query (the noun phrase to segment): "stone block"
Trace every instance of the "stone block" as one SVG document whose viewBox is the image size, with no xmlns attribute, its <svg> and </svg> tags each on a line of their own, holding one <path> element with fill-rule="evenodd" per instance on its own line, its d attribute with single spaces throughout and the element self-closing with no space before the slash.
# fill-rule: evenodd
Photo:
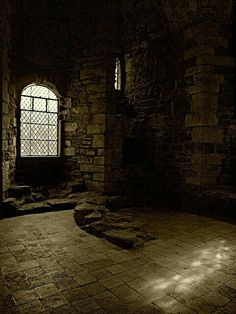
<svg viewBox="0 0 236 314">
<path fill-rule="evenodd" d="M 41 212 L 49 211 L 51 208 L 51 207 L 47 201 L 42 201 L 38 202 L 28 204 L 25 204 L 18 208 L 16 214 L 25 214 Z"/>
<path fill-rule="evenodd" d="M 3 179 L 2 186 L 2 188 L 3 192 L 2 190 L 3 193 L 8 191 L 8 189 L 9 189 L 11 184 L 9 179 Z"/>
<path fill-rule="evenodd" d="M 2 128 L 8 130 L 10 127 L 10 121 L 11 123 L 10 118 L 8 115 L 4 114 L 3 117 L 2 124 Z"/>
<path fill-rule="evenodd" d="M 200 45 L 205 44 L 210 45 L 216 48 L 228 48 L 229 44 L 228 38 L 227 37 L 223 37 L 218 35 L 217 36 L 209 35 L 206 36 L 206 34 L 199 34 L 196 38 L 196 43 L 198 43 Z"/>
<path fill-rule="evenodd" d="M 206 112 L 215 111 L 217 110 L 218 100 L 218 95 L 216 94 L 203 93 L 200 93 L 192 95 L 192 104 L 191 108 L 193 113 L 198 112 Z"/>
<path fill-rule="evenodd" d="M 197 186 L 201 185 L 201 176 L 190 176 L 186 178 L 186 183 L 191 185 L 195 185 Z"/>
<path fill-rule="evenodd" d="M 142 246 L 144 241 L 142 239 L 140 235 L 141 234 L 137 232 L 137 235 L 136 233 L 129 230 L 115 229 L 111 230 L 110 230 L 103 233 L 104 238 L 113 243 L 123 248 L 133 248 L 137 247 Z"/>
<path fill-rule="evenodd" d="M 195 75 L 201 73 L 213 73 L 214 71 L 214 66 L 212 65 L 200 65 L 196 66 L 189 68 L 185 70 L 185 75 L 186 77 Z"/>
<path fill-rule="evenodd" d="M 3 105 L 2 109 L 4 114 L 7 114 L 5 115 L 9 114 L 9 101 L 11 100 L 7 99 L 6 100 L 6 95 L 4 99 L 3 97 L 2 107 Z M 9 94 L 8 93 L 4 93 L 7 94 L 9 97 Z"/>
<path fill-rule="evenodd" d="M 203 55 L 198 57 L 197 58 L 196 64 L 199 65 L 205 64 L 212 65 L 230 66 L 234 66 L 235 62 L 234 63 L 234 58 L 230 57 L 219 56 Z"/>
<path fill-rule="evenodd" d="M 2 80 L 2 90 L 6 92 L 7 93 L 9 93 L 9 80 L 5 78 Z"/>
<path fill-rule="evenodd" d="M 95 151 L 90 149 L 86 149 L 85 151 L 85 155 L 88 156 L 95 156 L 96 155 Z"/>
<path fill-rule="evenodd" d="M 71 147 L 71 140 L 66 140 L 65 143 L 66 147 Z"/>
<path fill-rule="evenodd" d="M 192 139 L 194 143 L 222 143 L 222 130 L 216 127 L 194 127 L 192 131 Z"/>
<path fill-rule="evenodd" d="M 214 48 L 211 46 L 205 45 L 203 45 L 187 50 L 184 55 L 184 60 L 187 60 L 193 57 L 195 57 L 201 55 L 213 55 L 214 53 Z"/>
<path fill-rule="evenodd" d="M 80 204 L 78 204 L 75 208 L 74 213 L 74 217 L 76 221 L 80 226 L 84 217 L 95 212 L 98 212 L 102 210 L 105 210 L 105 206 L 101 205 L 94 204 L 90 202 L 84 202 Z"/>
<path fill-rule="evenodd" d="M 100 124 L 104 125 L 105 123 L 106 118 L 105 114 L 94 114 L 93 117 L 93 123 L 96 124 Z"/>
<path fill-rule="evenodd" d="M 3 140 L 2 143 L 2 149 L 3 151 L 7 151 L 9 146 L 8 144 L 8 140 Z"/>
<path fill-rule="evenodd" d="M 219 93 L 220 85 L 217 83 L 210 83 L 209 85 L 207 84 L 202 83 L 200 84 L 196 84 L 188 86 L 188 94 L 191 95 L 197 94 L 204 93 L 216 94 Z"/>
<path fill-rule="evenodd" d="M 93 146 L 95 148 L 101 148 L 105 146 L 105 139 L 104 135 L 95 135 L 93 139 L 92 147 Z"/>
<path fill-rule="evenodd" d="M 105 129 L 105 125 L 97 124 L 91 124 L 93 125 L 88 125 L 87 128 L 87 133 L 90 134 L 97 134 L 104 133 Z"/>
<path fill-rule="evenodd" d="M 192 164 L 205 164 L 218 165 L 222 165 L 222 155 L 218 154 L 193 154 L 192 157 Z"/>
<path fill-rule="evenodd" d="M 84 106 L 79 107 L 73 108 L 73 113 L 75 113 L 81 115 L 87 114 L 89 111 L 90 110 L 86 107 Z"/>
<path fill-rule="evenodd" d="M 104 166 L 100 166 L 91 164 L 81 164 L 80 167 L 80 171 L 83 172 L 92 172 L 92 173 L 96 172 L 103 173 L 104 171 Z"/>
<path fill-rule="evenodd" d="M 82 192 L 86 191 L 86 186 L 84 181 L 82 180 L 79 181 L 75 183 L 73 183 L 69 186 L 71 186 L 71 192 L 74 193 L 78 192 Z"/>
<path fill-rule="evenodd" d="M 96 102 L 92 103 L 90 107 L 91 113 L 105 113 L 106 111 L 106 106 L 104 102 Z"/>
<path fill-rule="evenodd" d="M 202 176 L 201 181 L 201 185 L 208 186 L 215 186 L 216 184 L 216 180 L 217 180 L 216 176 Z"/>
<path fill-rule="evenodd" d="M 51 206 L 52 210 L 60 210 L 71 209 L 75 207 L 77 203 L 77 201 L 72 199 L 60 198 L 56 199 L 50 199 L 48 200 L 48 204 Z"/>
<path fill-rule="evenodd" d="M 132 201 L 128 197 L 121 195 L 116 195 L 114 196 L 108 196 L 106 200 L 106 206 L 108 209 L 113 211 L 116 210 L 123 208 L 127 208 L 132 206 Z"/>
<path fill-rule="evenodd" d="M 69 98 L 64 98 L 64 103 L 65 101 L 64 105 L 66 108 L 70 108 L 72 106 L 72 102 L 71 98 L 67 97 Z"/>
<path fill-rule="evenodd" d="M 105 157 L 103 156 L 98 156 L 94 157 L 94 164 L 97 165 L 104 165 L 105 163 Z"/>
<path fill-rule="evenodd" d="M 198 73 L 194 75 L 193 78 L 194 83 L 199 84 L 205 84 L 209 85 L 214 84 L 212 85 L 218 84 L 222 84 L 224 80 L 224 76 L 219 74 L 207 73 Z"/>
<path fill-rule="evenodd" d="M 87 186 L 89 190 L 94 191 L 99 191 L 103 192 L 104 190 L 104 181 L 103 181 L 87 180 L 86 182 L 86 186 Z"/>
<path fill-rule="evenodd" d="M 97 149 L 97 155 L 100 156 L 104 156 L 105 154 L 105 150 L 103 149 Z"/>
<path fill-rule="evenodd" d="M 19 198 L 26 195 L 30 195 L 31 193 L 31 187 L 29 186 L 23 185 L 21 186 L 13 186 L 9 189 L 8 194 L 9 198 Z"/>
<path fill-rule="evenodd" d="M 194 114 L 190 114 L 186 115 L 185 120 L 185 125 L 186 127 L 203 126 L 217 126 L 218 124 L 218 118 L 216 114 L 217 113 L 206 112 L 208 113 Z"/>
<path fill-rule="evenodd" d="M 94 174 L 93 175 L 93 179 L 96 181 L 104 181 L 105 179 L 104 173 L 96 173 Z"/>
<path fill-rule="evenodd" d="M 79 156 L 78 158 L 78 162 L 81 164 L 92 164 L 93 162 L 93 158 L 89 156 Z"/>
<path fill-rule="evenodd" d="M 190 172 L 192 176 L 197 176 L 195 177 L 201 176 L 202 166 L 201 164 L 192 164 L 189 168 L 189 172 Z"/>
<path fill-rule="evenodd" d="M 7 135 L 7 131 L 8 130 L 4 129 L 2 131 L 2 136 L 3 140 L 7 140 L 8 136 Z"/>
<path fill-rule="evenodd" d="M 64 128 L 65 132 L 75 132 L 78 128 L 78 124 L 73 122 L 74 123 L 67 122 L 66 124 L 65 122 L 65 126 Z"/>
<path fill-rule="evenodd" d="M 87 91 L 91 93 L 95 92 L 98 93 L 104 93 L 105 95 L 106 89 L 106 85 L 104 84 L 88 84 L 87 87 Z"/>
<path fill-rule="evenodd" d="M 202 168 L 202 175 L 205 176 L 211 176 L 216 177 L 220 175 L 221 171 L 221 167 L 220 165 L 216 165 L 205 163 L 203 163 Z"/>
<path fill-rule="evenodd" d="M 64 149 L 64 155 L 67 156 L 75 156 L 76 155 L 76 151 L 74 147 L 68 147 Z"/>
<path fill-rule="evenodd" d="M 85 67 L 81 69 L 80 74 L 80 79 L 83 80 L 90 78 L 92 79 L 95 78 L 100 78 L 104 76 L 105 76 L 105 67 L 100 67 L 88 66 L 90 67 Z"/>
</svg>

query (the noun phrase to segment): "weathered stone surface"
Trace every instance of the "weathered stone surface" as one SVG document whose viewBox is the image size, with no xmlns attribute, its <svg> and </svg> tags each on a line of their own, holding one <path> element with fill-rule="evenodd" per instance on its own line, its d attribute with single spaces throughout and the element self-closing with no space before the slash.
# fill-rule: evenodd
<svg viewBox="0 0 236 314">
<path fill-rule="evenodd" d="M 88 191 L 90 192 L 75 193 L 70 195 L 69 198 L 77 200 L 77 202 L 78 204 L 83 203 L 88 203 L 93 204 L 104 205 L 106 201 L 106 196 L 98 192 L 94 192 Z"/>
<path fill-rule="evenodd" d="M 94 212 L 93 212 L 89 214 L 84 216 L 83 221 L 86 224 L 91 224 L 93 222 L 100 220 L 102 218 L 102 214 L 96 211 Z"/>
<path fill-rule="evenodd" d="M 129 197 L 121 196 L 108 196 L 106 200 L 106 205 L 110 210 L 114 210 L 131 206 L 131 201 L 127 198 Z"/>
<path fill-rule="evenodd" d="M 47 198 L 40 193 L 32 193 L 32 196 L 35 202 L 36 200 L 36 202 L 45 201 L 46 199 Z"/>
<path fill-rule="evenodd" d="M 84 181 L 79 181 L 75 183 L 72 183 L 71 186 L 71 192 L 74 193 L 78 192 L 82 192 L 86 191 L 86 186 Z"/>
<path fill-rule="evenodd" d="M 17 205 L 16 207 L 17 201 L 19 205 L 19 201 L 15 198 L 9 198 L 5 199 L 5 200 L 1 202 L 1 208 L 4 209 L 8 209 L 15 208 L 13 209 L 17 208 Z"/>
<path fill-rule="evenodd" d="M 108 203 L 112 209 L 122 208 L 122 205 L 127 205 L 127 200 L 120 196 L 105 197 L 105 196 L 98 193 L 90 192 L 85 192 L 80 198 L 74 212 L 74 217 L 77 224 L 86 231 L 100 237 L 104 237 L 113 243 L 125 248 L 137 247 L 143 244 L 143 242 L 151 238 L 142 229 L 139 224 L 135 223 L 133 218 L 129 216 L 123 216 L 117 213 L 112 212 L 104 205 L 105 201 L 109 200 Z"/>
<path fill-rule="evenodd" d="M 77 202 L 75 200 L 66 198 L 59 198 L 55 199 L 50 199 L 48 200 L 48 204 L 50 205 L 53 210 L 60 210 L 71 209 L 75 207 Z"/>
<path fill-rule="evenodd" d="M 94 203 L 81 202 L 81 203 L 77 205 L 74 211 L 74 216 L 76 220 L 79 225 L 84 222 L 83 221 L 84 217 L 95 212 L 105 213 L 106 211 L 106 207 L 103 205 L 94 204 Z"/>
<path fill-rule="evenodd" d="M 19 213 L 21 214 L 34 213 L 47 211 L 53 208 L 52 207 L 47 201 L 43 201 L 41 202 L 37 202 L 23 205 L 17 209 L 17 214 Z"/>
<path fill-rule="evenodd" d="M 26 185 L 21 185 L 23 186 L 12 186 L 8 191 L 8 196 L 11 197 L 19 198 L 26 195 L 30 195 L 31 193 L 31 187 Z"/>
<path fill-rule="evenodd" d="M 134 232 L 133 230 L 125 229 L 127 230 L 119 229 L 114 229 L 112 230 L 111 230 L 104 232 L 103 233 L 104 238 L 115 244 L 124 248 L 134 248 L 142 245 L 144 241 L 144 239 L 142 239 L 141 234 L 140 232 Z"/>
<path fill-rule="evenodd" d="M 8 198 L 1 202 L 0 207 L 0 217 L 5 217 L 15 215 L 16 211 L 22 206 L 23 202 L 24 201 L 14 198 Z"/>
</svg>

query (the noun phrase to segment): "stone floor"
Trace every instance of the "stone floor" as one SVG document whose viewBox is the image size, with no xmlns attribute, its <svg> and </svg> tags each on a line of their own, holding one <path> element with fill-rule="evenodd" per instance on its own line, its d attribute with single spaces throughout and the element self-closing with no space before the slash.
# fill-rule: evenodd
<svg viewBox="0 0 236 314">
<path fill-rule="evenodd" d="M 209 218 L 180 213 L 138 213 L 136 218 L 153 231 L 157 232 L 159 238 L 147 243 L 144 247 L 133 250 L 123 250 L 103 240 L 88 234 L 80 229 L 74 222 L 72 211 L 65 211 L 31 215 L 5 219 L 0 221 L 0 313 L 94 313 L 98 314 L 109 313 L 236 313 L 236 226 Z"/>
</svg>

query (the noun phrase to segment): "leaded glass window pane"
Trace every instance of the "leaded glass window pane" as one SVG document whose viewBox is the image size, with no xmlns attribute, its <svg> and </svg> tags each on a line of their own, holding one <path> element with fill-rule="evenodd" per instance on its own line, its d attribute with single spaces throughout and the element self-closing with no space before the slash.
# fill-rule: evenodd
<svg viewBox="0 0 236 314">
<path fill-rule="evenodd" d="M 20 106 L 21 110 L 21 125 L 20 129 L 21 133 L 21 156 L 58 156 L 58 100 L 55 94 L 51 90 L 44 86 L 33 84 L 31 84 L 24 89 L 22 93 Z"/>
</svg>

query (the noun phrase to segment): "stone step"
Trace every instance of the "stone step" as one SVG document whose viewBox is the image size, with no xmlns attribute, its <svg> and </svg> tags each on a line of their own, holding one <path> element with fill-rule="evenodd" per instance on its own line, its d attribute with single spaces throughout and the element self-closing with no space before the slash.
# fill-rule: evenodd
<svg viewBox="0 0 236 314">
<path fill-rule="evenodd" d="M 1 202 L 0 209 L 0 218 L 30 214 L 37 213 L 39 213 L 51 211 L 55 211 L 71 209 L 75 208 L 76 204 L 77 204 L 75 200 L 67 199 L 49 199 L 49 200 L 30 203 L 22 203 L 22 200 L 19 200 L 15 198 L 9 198 Z"/>
<path fill-rule="evenodd" d="M 12 186 L 8 191 L 8 197 L 11 198 L 20 198 L 24 196 L 30 195 L 31 193 L 31 187 L 26 185 L 14 185 L 16 186 Z"/>
</svg>

